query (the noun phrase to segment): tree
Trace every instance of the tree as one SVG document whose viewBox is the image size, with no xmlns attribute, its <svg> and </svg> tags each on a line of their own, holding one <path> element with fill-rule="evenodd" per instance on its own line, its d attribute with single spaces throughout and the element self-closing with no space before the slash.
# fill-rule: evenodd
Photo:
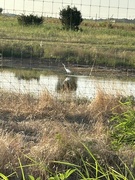
<svg viewBox="0 0 135 180">
<path fill-rule="evenodd" d="M 0 15 L 2 13 L 3 9 L 1 7 L 0 10 Z"/>
<path fill-rule="evenodd" d="M 60 14 L 60 20 L 62 24 L 64 29 L 69 30 L 79 30 L 79 26 L 83 20 L 82 17 L 81 12 L 76 9 L 78 8 L 74 7 L 72 8 L 69 6 L 66 7 L 68 8 L 64 8 L 60 11 L 59 16 Z"/>
</svg>

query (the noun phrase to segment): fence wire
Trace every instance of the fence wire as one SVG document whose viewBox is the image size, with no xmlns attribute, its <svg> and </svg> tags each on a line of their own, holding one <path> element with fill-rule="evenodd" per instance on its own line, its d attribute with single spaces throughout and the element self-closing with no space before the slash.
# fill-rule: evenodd
<svg viewBox="0 0 135 180">
<path fill-rule="evenodd" d="M 51 17 L 55 17 L 59 18 L 59 10 L 68 5 L 77 7 L 77 9 L 81 11 L 84 18 L 95 18 L 93 19 L 100 18 L 112 18 L 110 17 L 118 18 L 122 18 L 133 19 L 134 17 L 135 6 L 133 0 L 125 0 L 124 2 L 121 0 L 115 0 L 117 1 L 109 0 L 94 0 L 96 1 L 88 0 L 90 1 L 84 0 L 79 0 L 81 1 L 73 0 L 68 0 L 70 1 L 64 0 L 59 1 L 51 0 L 18 0 L 20 1 L 15 0 L 11 0 L 10 2 L 7 0 L 1 0 L 0 5 L 3 9 L 5 14 L 6 13 L 16 14 L 25 13 L 27 14 L 32 13 Z"/>
<path fill-rule="evenodd" d="M 34 94 L 39 96 L 40 93 L 45 90 L 57 97 L 61 96 L 60 92 L 72 93 L 73 97 L 93 98 L 99 89 L 103 89 L 105 92 L 115 94 L 125 94 L 135 96 L 135 84 L 134 80 L 135 74 L 135 59 L 134 46 L 135 42 L 134 38 L 135 32 L 134 20 L 135 4 L 134 0 L 125 0 L 124 2 L 121 0 L 113 1 L 115 0 L 79 0 L 69 0 L 71 1 L 63 0 L 56 1 L 52 0 L 9 0 L 0 0 L 0 8 L 2 8 L 2 12 L 0 16 L 1 21 L 0 30 L 0 63 L 1 67 L 0 78 L 0 89 L 5 91 Z M 76 7 L 82 14 L 83 21 L 80 27 L 79 31 L 75 32 L 62 30 L 62 26 L 59 19 L 60 10 L 68 6 L 72 7 Z M 21 26 L 18 24 L 17 17 L 22 14 L 28 15 L 32 14 L 44 17 L 45 20 L 43 26 Z M 73 72 L 67 76 L 63 63 Z"/>
</svg>

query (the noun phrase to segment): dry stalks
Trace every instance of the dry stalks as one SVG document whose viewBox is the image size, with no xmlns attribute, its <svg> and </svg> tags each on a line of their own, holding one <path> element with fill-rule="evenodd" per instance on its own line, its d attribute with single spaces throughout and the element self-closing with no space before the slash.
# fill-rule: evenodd
<svg viewBox="0 0 135 180">
<path fill-rule="evenodd" d="M 87 110 L 89 113 L 90 117 L 94 117 L 92 118 L 96 120 L 95 121 L 99 120 L 103 120 L 104 121 L 108 120 L 109 116 L 110 118 L 112 114 L 119 113 L 123 112 L 125 110 L 123 106 L 120 103 L 121 99 L 121 95 L 120 97 L 119 94 L 115 96 L 110 94 L 108 94 L 104 92 L 101 90 L 100 89 L 97 93 L 97 95 L 93 101 L 89 105 Z"/>
<path fill-rule="evenodd" d="M 119 103 L 120 97 L 108 95 L 101 91 L 99 91 L 95 99 L 90 103 L 78 102 L 71 100 L 67 102 L 63 100 L 57 100 L 46 91 L 37 99 L 32 96 L 28 95 L 20 95 L 13 93 L 7 93 L 1 92 L 0 95 L 0 142 L 1 146 L 0 151 L 0 173 L 8 174 L 16 170 L 20 177 L 20 172 L 17 167 L 18 165 L 18 156 L 21 160 L 22 164 L 28 164 L 31 162 L 26 158 L 24 158 L 24 154 L 36 161 L 40 165 L 42 164 L 43 166 L 48 165 L 52 166 L 50 161 L 57 160 L 63 160 L 75 163 L 79 163 L 81 160 L 76 158 L 78 157 L 77 152 L 83 155 L 83 151 L 80 142 L 85 142 L 94 153 L 97 152 L 100 156 L 104 157 L 104 152 L 111 152 L 109 146 L 109 141 L 107 131 L 107 127 L 105 122 L 108 120 L 112 113 L 118 112 L 122 112 L 123 110 Z M 26 170 L 28 174 L 34 174 L 38 175 L 45 174 L 44 168 L 39 168 L 39 170 L 35 170 L 35 167 L 31 167 Z M 24 118 L 20 118 L 21 115 Z"/>
</svg>

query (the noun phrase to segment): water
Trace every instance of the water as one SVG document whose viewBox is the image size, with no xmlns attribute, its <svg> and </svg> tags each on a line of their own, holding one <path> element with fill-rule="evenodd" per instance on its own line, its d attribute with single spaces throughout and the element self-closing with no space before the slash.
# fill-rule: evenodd
<svg viewBox="0 0 135 180">
<path fill-rule="evenodd" d="M 4 72 L 0 72 L 0 88 L 1 90 L 5 90 L 10 92 L 27 93 L 38 95 L 44 91 L 47 90 L 53 95 L 58 97 L 59 96 L 64 92 L 68 95 L 69 94 L 75 97 L 86 98 L 90 99 L 95 97 L 98 91 L 98 90 L 102 90 L 110 94 L 132 95 L 135 96 L 135 82 L 129 81 L 124 81 L 113 79 L 114 80 L 101 79 L 97 79 L 93 77 L 83 76 L 66 76 L 60 77 L 56 75 L 47 75 L 49 76 L 40 75 L 39 79 L 35 79 L 27 80 L 16 77 L 14 73 L 6 71 Z"/>
</svg>

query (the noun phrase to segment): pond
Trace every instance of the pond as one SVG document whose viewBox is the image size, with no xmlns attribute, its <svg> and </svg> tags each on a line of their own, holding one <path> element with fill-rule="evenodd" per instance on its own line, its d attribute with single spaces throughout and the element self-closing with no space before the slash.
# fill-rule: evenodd
<svg viewBox="0 0 135 180">
<path fill-rule="evenodd" d="M 90 76 L 78 76 L 72 75 L 68 76 L 60 75 L 61 76 L 55 75 L 45 75 L 41 74 L 38 78 L 26 80 L 26 79 L 19 77 L 17 77 L 15 73 L 8 71 L 4 71 L 0 72 L 0 89 L 12 92 L 25 93 L 29 93 L 37 96 L 41 93 L 46 90 L 50 92 L 53 95 L 57 97 L 61 96 L 62 93 L 78 98 L 85 98 L 90 99 L 95 97 L 98 91 L 98 90 L 102 90 L 110 94 L 132 95 L 135 96 L 135 82 L 131 81 L 124 81 L 116 79 L 108 79 L 98 78 Z"/>
</svg>

